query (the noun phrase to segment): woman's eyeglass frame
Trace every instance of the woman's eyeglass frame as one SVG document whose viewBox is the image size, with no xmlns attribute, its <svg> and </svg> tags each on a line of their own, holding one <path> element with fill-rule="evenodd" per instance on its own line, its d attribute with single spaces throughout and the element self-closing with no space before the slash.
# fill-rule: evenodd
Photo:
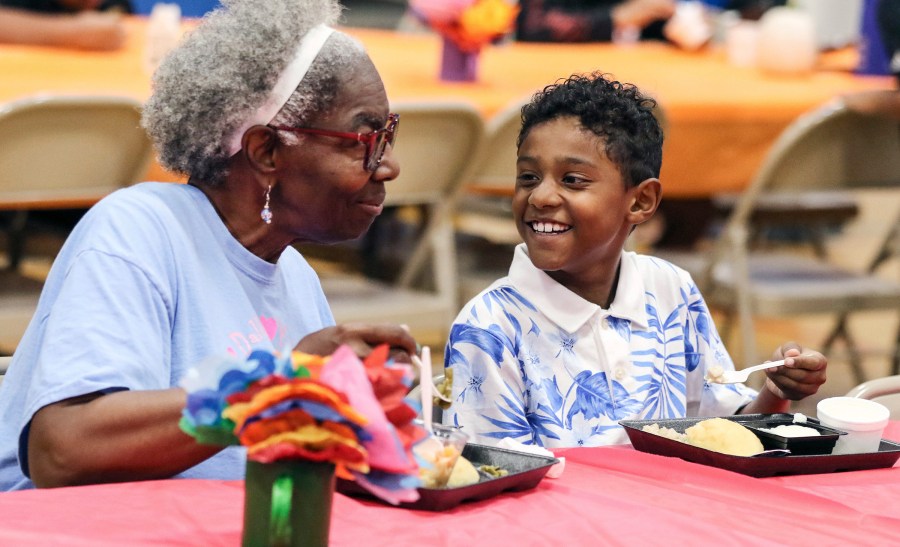
<svg viewBox="0 0 900 547">
<path fill-rule="evenodd" d="M 297 133 L 303 133 L 340 138 L 357 141 L 366 145 L 366 149 L 364 161 L 364 167 L 367 172 L 373 172 L 380 166 L 388 143 L 393 146 L 398 130 L 400 115 L 395 113 L 390 113 L 385 127 L 369 133 L 358 133 L 327 130 L 323 129 L 277 125 L 268 125 L 272 129 Z"/>
</svg>

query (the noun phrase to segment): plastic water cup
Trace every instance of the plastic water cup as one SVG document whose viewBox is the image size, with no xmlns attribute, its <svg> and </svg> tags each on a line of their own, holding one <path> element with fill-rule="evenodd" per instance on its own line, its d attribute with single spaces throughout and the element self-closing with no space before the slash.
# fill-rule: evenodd
<svg viewBox="0 0 900 547">
<path fill-rule="evenodd" d="M 833 455 L 846 454 L 873 453 L 878 451 L 884 429 L 889 419 L 890 412 L 885 406 L 873 401 L 851 397 L 833 397 L 824 399 L 817 404 L 817 416 L 821 424 L 848 432 L 839 438 L 832 452 Z"/>
<path fill-rule="evenodd" d="M 432 434 L 428 437 L 414 446 L 413 451 L 422 461 L 420 475 L 427 487 L 432 488 L 441 488 L 446 486 L 453 469 L 467 442 L 468 436 L 459 429 L 434 423 Z"/>
</svg>

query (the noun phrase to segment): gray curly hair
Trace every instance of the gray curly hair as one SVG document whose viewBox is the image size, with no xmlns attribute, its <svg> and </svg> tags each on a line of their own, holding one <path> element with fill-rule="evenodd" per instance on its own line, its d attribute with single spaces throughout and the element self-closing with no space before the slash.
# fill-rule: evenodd
<svg viewBox="0 0 900 547">
<path fill-rule="evenodd" d="M 339 19 L 341 7 L 336 0 L 222 0 L 222 7 L 205 16 L 200 25 L 174 50 L 166 57 L 153 76 L 153 93 L 143 110 L 142 123 L 154 142 L 162 165 L 172 171 L 190 176 L 193 181 L 215 186 L 221 184 L 226 176 L 229 157 L 226 140 L 267 99 L 279 76 L 293 57 L 299 42 L 312 27 L 321 24 L 333 25 Z M 335 31 L 328 39 L 299 86 L 272 122 L 285 125 L 302 125 L 316 114 L 325 111 L 337 94 L 341 72 L 366 55 L 361 43 L 344 34 Z M 290 144 L 291 136 L 281 135 Z"/>
</svg>

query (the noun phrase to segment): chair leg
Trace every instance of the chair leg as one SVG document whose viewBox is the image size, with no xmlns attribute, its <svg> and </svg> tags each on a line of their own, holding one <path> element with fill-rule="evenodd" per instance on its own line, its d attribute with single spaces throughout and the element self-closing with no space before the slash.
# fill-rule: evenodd
<svg viewBox="0 0 900 547">
<path fill-rule="evenodd" d="M 10 223 L 8 247 L 8 258 L 9 262 L 8 267 L 9 271 L 14 271 L 18 269 L 24 253 L 25 230 L 28 214 L 28 212 L 24 210 L 15 211 Z"/>
<path fill-rule="evenodd" d="M 825 241 L 827 236 L 824 227 L 820 226 L 810 228 L 809 234 L 810 244 L 816 257 L 823 260 L 827 258 L 827 250 Z"/>
<path fill-rule="evenodd" d="M 734 323 L 734 314 L 730 312 L 725 312 L 722 317 L 721 325 L 718 329 L 719 334 L 724 343 L 729 341 L 732 334 L 733 327 Z"/>
<path fill-rule="evenodd" d="M 861 359 L 849 335 L 847 328 L 847 313 L 840 315 L 837 324 L 827 337 L 823 345 L 823 352 L 829 353 L 832 345 L 838 338 L 843 338 L 848 346 L 851 361 L 858 384 L 865 380 L 861 365 Z M 898 218 L 887 235 L 877 253 L 867 268 L 867 272 L 875 272 L 882 264 L 900 251 L 900 218 Z M 898 331 L 891 359 L 891 374 L 900 374 L 900 325 Z"/>
<path fill-rule="evenodd" d="M 847 314 L 841 314 L 838 318 L 838 320 L 835 326 L 826 337 L 822 346 L 823 352 L 830 353 L 832 345 L 840 338 L 846 336 L 846 330 Z"/>
<path fill-rule="evenodd" d="M 842 314 L 839 318 L 837 323 L 823 343 L 822 351 L 827 355 L 831 353 L 832 347 L 839 339 L 843 340 L 848 356 L 848 360 L 851 367 L 857 384 L 861 384 L 866 380 L 862 365 L 862 360 L 861 353 L 857 345 L 851 336 L 847 327 L 847 314 Z M 900 337 L 900 331 L 897 336 Z"/>
<path fill-rule="evenodd" d="M 866 377 L 862 365 L 862 359 L 861 354 L 857 346 L 853 340 L 848 334 L 845 339 L 845 344 L 847 348 L 849 361 L 857 384 L 860 384 L 866 381 Z"/>
<path fill-rule="evenodd" d="M 892 361 L 891 375 L 900 375 L 900 324 L 898 327 L 895 343 Z"/>
</svg>

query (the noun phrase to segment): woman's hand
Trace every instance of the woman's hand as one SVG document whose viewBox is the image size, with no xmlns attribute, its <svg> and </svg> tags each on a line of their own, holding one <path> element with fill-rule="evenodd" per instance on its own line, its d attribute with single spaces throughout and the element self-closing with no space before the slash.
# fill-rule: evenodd
<svg viewBox="0 0 900 547">
<path fill-rule="evenodd" d="M 363 359 L 369 355 L 374 347 L 383 344 L 389 345 L 391 349 L 390 357 L 397 362 L 411 363 L 411 355 L 416 353 L 417 344 L 407 329 L 401 325 L 348 323 L 323 329 L 310 334 L 303 338 L 294 349 L 306 353 L 320 355 L 329 355 L 342 345 L 349 345 L 359 358 Z"/>
<path fill-rule="evenodd" d="M 675 0 L 628 0 L 617 5 L 612 9 L 611 14 L 615 28 L 621 28 L 630 27 L 640 29 L 644 28 L 657 20 L 668 19 L 675 13 L 676 4 Z"/>
<path fill-rule="evenodd" d="M 766 370 L 767 379 L 764 387 L 779 398 L 787 400 L 800 400 L 817 392 L 819 388 L 826 380 L 827 359 L 819 351 L 805 350 L 798 344 L 794 342 L 787 342 L 774 351 L 772 360 L 786 359 L 784 366 Z"/>
<path fill-rule="evenodd" d="M 85 11 L 72 16 L 65 43 L 64 45 L 82 49 L 104 51 L 116 50 L 123 46 L 127 38 L 127 31 L 120 14 Z"/>
</svg>

